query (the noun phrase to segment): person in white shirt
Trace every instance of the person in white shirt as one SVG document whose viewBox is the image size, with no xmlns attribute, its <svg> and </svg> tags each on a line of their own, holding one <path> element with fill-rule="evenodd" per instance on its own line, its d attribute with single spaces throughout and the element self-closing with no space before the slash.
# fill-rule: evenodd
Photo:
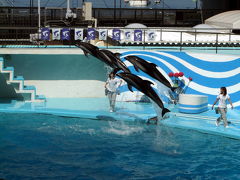
<svg viewBox="0 0 240 180">
<path fill-rule="evenodd" d="M 115 106 L 116 98 L 118 91 L 118 87 L 121 85 L 122 81 L 122 80 L 115 78 L 115 75 L 112 71 L 109 75 L 109 77 L 106 82 L 105 85 L 105 87 L 106 93 L 105 93 L 108 97 L 110 105 L 110 112 L 114 112 L 115 110 Z"/>
<path fill-rule="evenodd" d="M 221 116 L 216 120 L 216 125 L 217 127 L 222 119 L 224 123 L 224 127 L 228 128 L 228 124 L 226 116 L 227 110 L 227 105 L 226 100 L 228 100 L 230 104 L 232 109 L 233 109 L 233 105 L 231 101 L 230 97 L 227 93 L 227 91 L 226 87 L 221 87 L 220 90 L 220 94 L 218 95 L 216 100 L 212 106 L 212 110 L 213 109 L 215 104 L 219 101 L 218 108 L 219 109 L 217 109 Z"/>
</svg>

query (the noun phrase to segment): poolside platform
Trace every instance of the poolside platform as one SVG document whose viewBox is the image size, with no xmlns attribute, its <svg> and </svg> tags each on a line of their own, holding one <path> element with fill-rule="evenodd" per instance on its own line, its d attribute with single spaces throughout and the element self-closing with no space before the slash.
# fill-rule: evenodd
<svg viewBox="0 0 240 180">
<path fill-rule="evenodd" d="M 123 121 L 135 123 L 147 123 L 148 119 L 157 116 L 152 105 L 148 103 L 122 102 L 117 102 L 116 112 L 110 114 L 108 107 L 108 102 L 107 98 L 80 98 L 76 99 L 66 98 L 50 98 L 45 102 L 41 103 L 13 101 L 9 102 L 0 102 L 0 112 L 5 113 L 28 113 L 43 114 L 47 114 L 69 118 L 90 119 L 108 121 Z M 214 124 L 219 114 L 215 114 L 215 111 L 209 109 L 208 111 L 198 114 L 186 114 L 178 112 L 178 106 L 171 105 L 168 107 L 171 111 L 169 117 L 159 122 L 158 125 L 164 125 L 169 127 L 187 129 L 209 134 L 218 135 L 230 138 L 239 139 L 240 141 L 240 119 L 239 115 L 240 113 L 239 109 L 228 110 L 228 121 L 230 121 L 229 128 L 224 128 L 223 124 L 220 124 L 218 127 Z"/>
</svg>

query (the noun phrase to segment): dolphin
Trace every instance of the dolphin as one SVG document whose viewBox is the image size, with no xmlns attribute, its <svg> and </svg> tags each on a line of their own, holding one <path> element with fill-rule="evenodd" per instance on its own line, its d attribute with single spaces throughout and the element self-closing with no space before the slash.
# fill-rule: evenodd
<svg viewBox="0 0 240 180">
<path fill-rule="evenodd" d="M 98 47 L 93 45 L 89 43 L 83 42 L 79 42 L 76 46 L 82 49 L 85 55 L 85 56 L 89 56 L 87 55 L 90 54 L 108 65 L 113 68 L 119 68 L 125 72 L 131 73 L 130 72 L 130 70 L 128 68 L 115 54 L 108 50 L 104 49 L 99 50 L 99 48 Z"/>
<path fill-rule="evenodd" d="M 125 59 L 132 63 L 134 66 L 135 70 L 139 72 L 139 69 L 146 73 L 147 74 L 160 82 L 172 90 L 174 90 L 174 89 L 170 83 L 162 74 L 157 68 L 157 65 L 153 63 L 150 63 L 139 57 L 135 56 L 126 56 Z"/>
<path fill-rule="evenodd" d="M 84 53 L 84 55 L 88 57 L 88 54 L 93 55 L 91 56 L 97 57 L 99 49 L 98 47 L 93 45 L 89 43 L 83 42 L 78 42 L 80 43 L 76 44 L 76 46 L 82 49 Z"/>
<path fill-rule="evenodd" d="M 121 61 L 119 57 L 120 57 L 120 54 L 118 53 L 114 53 L 108 50 L 104 49 L 100 51 L 102 51 L 105 52 L 108 57 L 112 59 L 112 61 L 116 67 L 117 67 L 123 70 L 124 72 L 129 73 L 130 73 L 130 71 L 127 66 L 126 66 L 124 62 Z"/>
<path fill-rule="evenodd" d="M 161 100 L 157 94 L 151 86 L 153 83 L 147 80 L 143 80 L 143 79 L 133 74 L 129 73 L 118 73 L 117 76 L 121 78 L 125 81 L 127 82 L 129 90 L 133 92 L 132 87 L 132 86 L 134 87 L 143 93 L 155 102 L 162 110 L 162 117 L 163 117 L 165 113 L 170 112 L 167 108 L 165 108 Z"/>
<path fill-rule="evenodd" d="M 115 65 L 115 60 L 113 58 L 109 57 L 110 56 L 106 53 L 107 52 L 103 50 L 99 50 L 97 57 L 97 58 L 101 60 L 111 67 L 113 68 L 117 68 L 116 63 Z"/>
<path fill-rule="evenodd" d="M 114 68 L 112 72 L 114 72 L 112 73 L 116 75 L 117 72 L 121 70 L 120 68 Z"/>
<path fill-rule="evenodd" d="M 79 42 L 76 46 L 82 49 L 84 53 L 84 55 L 88 57 L 88 54 L 90 54 L 96 58 L 100 60 L 108 65 L 113 68 L 117 68 L 116 67 L 109 56 L 103 51 L 101 49 L 100 51 L 98 47 L 93 45 L 89 43 L 83 42 Z"/>
</svg>

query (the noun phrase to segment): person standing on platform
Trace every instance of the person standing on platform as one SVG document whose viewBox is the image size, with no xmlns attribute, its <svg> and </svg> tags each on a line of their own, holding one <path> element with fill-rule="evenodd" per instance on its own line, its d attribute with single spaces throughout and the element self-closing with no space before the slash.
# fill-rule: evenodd
<svg viewBox="0 0 240 180">
<path fill-rule="evenodd" d="M 216 126 L 219 126 L 220 121 L 223 120 L 224 124 L 224 127 L 228 128 L 229 127 L 228 124 L 226 115 L 227 111 L 227 105 L 226 100 L 227 102 L 227 99 L 230 104 L 232 109 L 233 109 L 233 105 L 229 95 L 228 96 L 226 87 L 221 87 L 220 89 L 220 93 L 217 97 L 217 98 L 212 106 L 212 110 L 213 109 L 215 104 L 219 101 L 218 108 L 216 108 L 216 113 L 219 113 L 220 115 L 220 116 L 216 121 Z"/>
<path fill-rule="evenodd" d="M 115 111 L 115 107 L 116 97 L 118 93 L 118 87 L 121 86 L 122 80 L 116 78 L 116 77 L 115 73 L 111 72 L 109 75 L 109 76 L 105 84 L 105 95 L 107 95 L 109 100 L 110 106 L 110 112 L 114 112 Z"/>
</svg>

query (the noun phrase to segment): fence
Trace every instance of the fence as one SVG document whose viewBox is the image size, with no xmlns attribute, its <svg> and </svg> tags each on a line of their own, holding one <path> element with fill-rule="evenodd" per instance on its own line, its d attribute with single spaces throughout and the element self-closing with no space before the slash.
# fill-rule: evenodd
<svg viewBox="0 0 240 180">
<path fill-rule="evenodd" d="M 139 28 L 142 32 L 142 40 L 134 40 L 134 31 L 137 28 L 127 28 L 115 27 L 114 29 L 119 29 L 121 36 L 120 40 L 114 40 L 113 35 L 113 29 L 109 27 L 102 27 L 100 28 L 95 28 L 96 38 L 91 42 L 96 45 L 100 44 L 106 46 L 107 48 L 111 46 L 121 46 L 122 48 L 132 46 L 140 47 L 143 49 L 150 47 L 157 48 L 166 46 L 179 47 L 181 51 L 183 47 L 207 47 L 216 48 L 216 53 L 218 48 L 219 47 L 240 47 L 240 35 L 232 33 L 232 29 L 204 29 L 182 28 Z M 19 28 L 0 27 L 0 42 L 1 46 L 14 44 L 15 45 L 75 45 L 79 40 L 74 39 L 74 27 L 69 28 L 70 30 L 70 40 L 53 40 L 45 41 L 41 40 L 41 35 L 38 31 L 38 28 L 30 28 L 32 27 L 24 28 L 25 27 Z M 107 36 L 106 40 L 99 40 L 99 30 L 101 30 L 105 28 L 107 32 Z M 126 31 L 132 31 L 132 36 L 126 40 L 124 32 Z M 155 32 L 155 38 L 149 38 L 150 32 Z M 86 36 L 87 30 L 85 28 L 83 40 Z M 34 39 L 29 37 L 34 37 L 31 35 L 35 35 Z"/>
</svg>

